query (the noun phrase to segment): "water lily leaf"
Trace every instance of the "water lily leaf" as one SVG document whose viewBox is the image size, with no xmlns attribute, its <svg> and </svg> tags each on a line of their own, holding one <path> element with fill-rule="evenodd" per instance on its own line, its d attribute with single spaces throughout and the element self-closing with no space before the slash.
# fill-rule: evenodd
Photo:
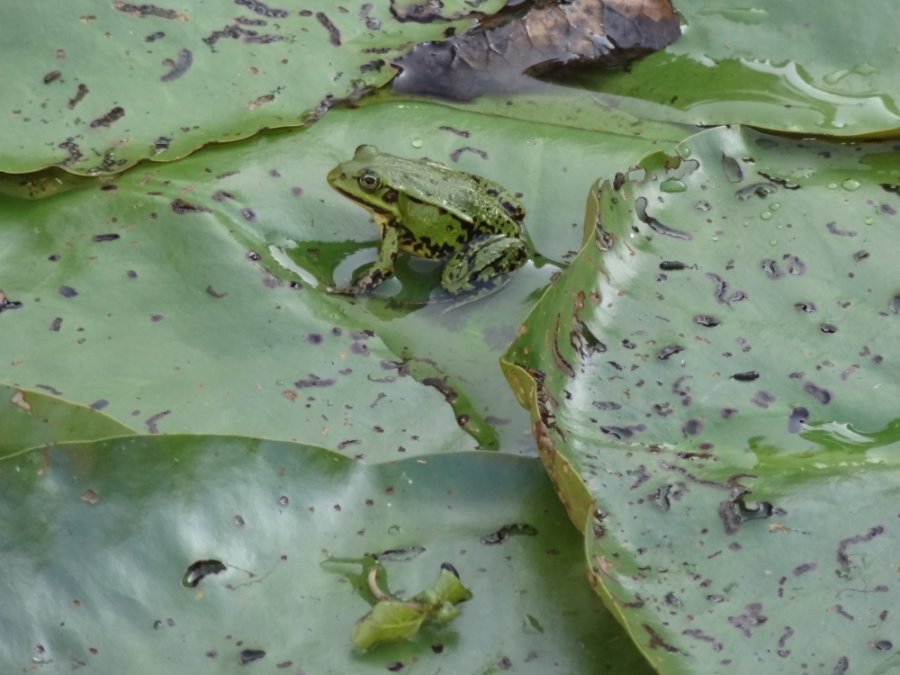
<svg viewBox="0 0 900 675">
<path fill-rule="evenodd" d="M 163 672 L 244 673 L 246 666 L 328 675 L 378 673 L 416 667 L 432 672 L 621 673 L 649 674 L 648 668 L 585 582 L 578 534 L 569 524 L 537 460 L 492 453 L 465 453 L 367 466 L 323 449 L 245 438 L 192 436 L 125 438 L 32 451 L 0 462 L 0 510 L 7 534 L 0 549 L 3 637 L 0 643 L 0 670 L 7 673 L 32 668 L 62 673 L 74 667 L 85 673 Z M 392 581 L 391 591 L 404 597 L 432 584 L 442 562 L 451 561 L 475 595 L 459 616 L 447 624 L 430 623 L 408 640 L 360 653 L 348 639 L 355 622 L 368 608 L 369 598 L 334 569 L 343 556 L 379 562 Z M 482 537 L 510 523 L 528 523 L 536 532 L 497 544 L 482 543 Z"/>
<path fill-rule="evenodd" d="M 876 0 L 866 3 L 864 11 L 853 3 L 838 3 L 822 13 L 821 4 L 811 0 L 787 2 L 767 0 L 751 3 L 730 0 L 713 4 L 700 0 L 679 0 L 676 7 L 686 26 L 683 36 L 667 48 L 633 64 L 628 71 L 579 74 L 572 80 L 597 91 L 654 102 L 650 106 L 619 98 L 624 109 L 639 116 L 704 125 L 742 123 L 775 130 L 842 136 L 889 135 L 900 126 L 900 110 L 896 93 L 900 88 L 900 54 L 895 48 L 894 27 L 900 23 L 900 7 L 891 0 Z"/>
<path fill-rule="evenodd" d="M 0 9 L 0 24 L 8 28 L 0 51 L 10 84 L 0 91 L 0 106 L 5 117 L 0 129 L 0 172 L 23 173 L 57 165 L 77 174 L 114 173 L 143 159 L 173 161 L 210 142 L 246 138 L 265 128 L 297 126 L 318 118 L 338 100 L 358 98 L 369 88 L 381 86 L 395 76 L 388 60 L 405 52 L 416 42 L 433 39 L 471 24 L 472 2 L 446 0 L 445 15 L 453 18 L 425 23 L 401 20 L 388 3 L 351 2 L 339 7 L 328 0 L 308 0 L 299 11 L 293 4 L 255 0 L 194 4 L 187 8 L 113 1 L 99 5 L 91 0 L 50 0 L 32 6 L 4 3 Z M 489 13 L 505 4 L 500 0 L 477 2 L 479 11 Z"/>
<path fill-rule="evenodd" d="M 889 508 L 899 477 L 900 424 L 895 403 L 900 395 L 900 355 L 895 337 L 900 319 L 900 280 L 892 270 L 897 253 L 897 156 L 889 145 L 855 146 L 780 139 L 745 130 L 721 128 L 697 134 L 672 153 L 651 154 L 635 168 L 597 186 L 588 208 L 585 247 L 556 285 L 541 299 L 505 360 L 510 381 L 533 415 L 543 459 L 574 522 L 584 528 L 589 566 L 597 588 L 657 669 L 675 673 L 718 673 L 749 664 L 775 673 L 812 661 L 838 673 L 847 661 L 863 672 L 887 672 L 893 662 L 887 642 L 899 626 L 889 607 L 898 548 L 891 534 L 896 514 Z"/>
<path fill-rule="evenodd" d="M 0 313 L 9 370 L 6 383 L 29 388 L 49 385 L 57 395 L 86 406 L 108 400 L 103 412 L 140 433 L 232 433 L 313 443 L 373 461 L 418 454 L 486 447 L 533 453 L 528 421 L 510 393 L 496 363 L 534 299 L 558 267 L 548 260 L 561 260 L 578 247 L 584 196 L 596 169 L 631 163 L 654 147 L 649 140 L 513 122 L 492 116 L 408 101 L 333 112 L 306 131 L 271 133 L 250 142 L 211 147 L 182 160 L 92 181 L 37 201 L 0 196 L 0 288 L 22 307 Z M 438 284 L 439 266 L 406 257 L 401 262 L 398 283 L 386 284 L 380 299 L 330 297 L 324 286 L 347 280 L 355 268 L 374 259 L 378 232 L 365 211 L 325 183 L 327 171 L 375 137 L 384 151 L 411 157 L 427 156 L 458 168 L 491 177 L 525 196 L 528 232 L 543 258 L 519 271 L 502 292 L 462 307 L 443 300 L 425 305 Z M 505 159 L 526 131 L 545 148 L 531 162 L 513 163 Z M 554 201 L 543 198 L 552 185 Z"/>
<path fill-rule="evenodd" d="M 100 412 L 108 403 L 102 399 L 95 401 L 88 407 L 67 402 L 49 394 L 4 385 L 0 385 L 0 427 L 4 431 L 0 437 L 0 458 L 31 448 L 69 441 L 81 440 L 86 441 L 131 434 L 132 430 Z"/>
</svg>

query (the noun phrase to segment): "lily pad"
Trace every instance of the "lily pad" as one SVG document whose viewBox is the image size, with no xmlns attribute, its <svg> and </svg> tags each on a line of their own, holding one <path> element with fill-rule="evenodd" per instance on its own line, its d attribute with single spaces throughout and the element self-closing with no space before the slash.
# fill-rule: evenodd
<svg viewBox="0 0 900 675">
<path fill-rule="evenodd" d="M 348 2 L 339 7 L 327 0 L 308 0 L 299 11 L 293 4 L 252 0 L 196 4 L 186 7 L 113 1 L 99 4 L 90 0 L 50 0 L 33 5 L 4 4 L 0 9 L 0 24 L 7 28 L 0 54 L 7 70 L 6 85 L 0 93 L 0 108 L 4 117 L 0 130 L 0 171 L 25 174 L 51 165 L 84 175 L 115 173 L 143 159 L 167 161 L 179 158 L 210 142 L 243 139 L 265 128 L 299 126 L 318 118 L 339 100 L 354 99 L 390 80 L 396 72 L 387 63 L 416 44 L 471 25 L 472 2 L 448 0 L 441 14 L 427 23 L 407 19 L 391 9 L 396 3 Z M 490 13 L 503 5 L 502 0 L 485 0 L 477 3 L 479 11 Z"/>
<path fill-rule="evenodd" d="M 829 6 L 826 12 L 816 0 L 762 0 L 752 3 L 730 0 L 712 4 L 703 0 L 679 0 L 676 7 L 686 25 L 682 37 L 667 48 L 633 64 L 627 71 L 580 73 L 570 80 L 597 91 L 616 95 L 624 109 L 639 116 L 704 125 L 741 123 L 781 131 L 839 136 L 891 135 L 900 125 L 900 108 L 896 93 L 900 88 L 900 53 L 896 50 L 895 27 L 900 21 L 900 8 L 891 0 L 873 0 L 862 6 L 848 2 Z M 650 107 L 628 97 L 654 102 Z"/>
<path fill-rule="evenodd" d="M 79 186 L 36 201 L 1 196 L 0 288 L 22 307 L 0 313 L 9 367 L 6 383 L 20 387 L 50 386 L 57 396 L 88 406 L 101 399 L 110 402 L 103 412 L 140 433 L 234 433 L 319 444 L 371 461 L 481 447 L 533 453 L 528 421 L 510 393 L 496 362 L 525 314 L 560 262 L 578 248 L 585 193 L 596 170 L 631 163 L 654 147 L 652 141 L 526 123 L 409 101 L 334 111 L 306 131 L 272 132 L 250 142 L 211 147 L 175 163 L 160 164 L 104 179 L 82 179 Z M 404 258 L 398 282 L 383 290 L 387 297 L 350 299 L 328 295 L 324 288 L 375 258 L 378 233 L 367 212 L 332 189 L 324 180 L 328 170 L 375 137 L 384 151 L 414 158 L 424 156 L 492 178 L 525 196 L 527 229 L 542 258 L 518 272 L 501 293 L 459 307 L 443 299 L 426 304 L 440 276 L 435 264 Z M 506 160 L 526 132 L 543 150 L 531 160 L 515 164 Z"/>
<path fill-rule="evenodd" d="M 49 394 L 0 385 L 0 427 L 3 431 L 0 441 L 0 458 L 31 448 L 69 441 L 87 441 L 130 434 L 132 430 L 100 412 L 109 403 L 101 399 L 96 401 L 89 407 L 69 403 Z"/>
<path fill-rule="evenodd" d="M 900 279 L 891 271 L 897 254 L 897 155 L 889 145 L 848 146 L 777 138 L 745 130 L 723 128 L 700 133 L 671 153 L 652 154 L 631 171 L 596 186 L 586 220 L 586 246 L 531 314 L 522 335 L 504 358 L 509 378 L 534 418 L 543 459 L 574 522 L 585 530 L 588 561 L 597 588 L 656 668 L 673 673 L 737 673 L 749 663 L 768 672 L 802 669 L 809 662 L 838 673 L 848 661 L 862 672 L 887 672 L 893 662 L 888 644 L 899 626 L 890 606 L 898 548 L 891 534 L 896 514 L 889 508 L 898 478 L 900 363 L 896 337 L 900 311 Z"/>
<path fill-rule="evenodd" d="M 0 463 L 0 511 L 8 533 L 1 546 L 4 635 L 0 651 L 3 672 L 33 668 L 48 672 L 161 672 L 240 673 L 251 662 L 264 669 L 327 674 L 402 672 L 423 667 L 429 671 L 488 673 L 649 673 L 638 652 L 618 635 L 618 625 L 586 588 L 577 531 L 570 527 L 537 460 L 502 455 L 469 453 L 367 466 L 318 448 L 229 437 L 147 436 L 65 446 L 27 453 Z M 353 578 L 362 566 L 352 561 L 378 561 L 388 573 L 393 590 L 414 592 L 433 583 L 443 561 L 452 563 L 474 595 L 451 624 L 429 624 L 408 641 L 360 652 L 351 646 L 350 633 L 370 600 Z M 496 542 L 490 535 L 526 523 L 531 530 Z"/>
</svg>

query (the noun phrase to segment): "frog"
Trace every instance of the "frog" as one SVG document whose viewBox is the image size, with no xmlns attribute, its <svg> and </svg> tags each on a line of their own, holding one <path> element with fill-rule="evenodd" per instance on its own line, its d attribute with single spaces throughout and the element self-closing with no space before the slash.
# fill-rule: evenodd
<svg viewBox="0 0 900 675">
<path fill-rule="evenodd" d="M 481 176 L 456 170 L 429 159 L 410 159 L 382 152 L 375 145 L 359 145 L 351 159 L 336 166 L 327 174 L 327 181 L 335 189 L 369 211 L 380 230 L 381 238 L 377 259 L 347 286 L 329 289 L 334 293 L 354 295 L 370 293 L 393 275 L 395 260 L 401 251 L 420 258 L 442 261 L 441 286 L 451 296 L 464 296 L 498 289 L 529 259 L 529 249 L 524 234 L 525 209 L 520 199 L 499 184 Z"/>
</svg>

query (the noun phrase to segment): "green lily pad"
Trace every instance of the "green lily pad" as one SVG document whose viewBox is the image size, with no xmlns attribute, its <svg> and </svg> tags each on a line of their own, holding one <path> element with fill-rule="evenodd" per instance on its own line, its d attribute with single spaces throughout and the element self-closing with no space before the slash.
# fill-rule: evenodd
<svg viewBox="0 0 900 675">
<path fill-rule="evenodd" d="M 472 2 L 448 0 L 437 20 L 425 23 L 405 18 L 387 3 L 349 2 L 339 7 L 327 0 L 308 0 L 299 11 L 294 4 L 254 0 L 175 6 L 110 1 L 100 5 L 90 0 L 50 0 L 34 5 L 4 4 L 0 9 L 0 24 L 7 28 L 0 54 L 9 74 L 0 95 L 3 123 L 0 127 L 0 172 L 27 173 L 52 165 L 83 175 L 115 173 L 143 159 L 167 161 L 179 158 L 208 143 L 246 138 L 265 128 L 297 126 L 316 120 L 339 100 L 354 99 L 392 79 L 395 71 L 388 62 L 420 41 L 431 40 L 471 24 Z M 504 5 L 502 0 L 476 2 L 479 11 L 489 13 Z"/>
<path fill-rule="evenodd" d="M 595 90 L 616 95 L 624 109 L 639 116 L 704 125 L 741 123 L 781 131 L 842 136 L 889 135 L 900 127 L 900 109 L 896 93 L 900 87 L 900 53 L 896 50 L 895 27 L 900 21 L 900 8 L 891 0 L 875 0 L 861 5 L 850 3 L 831 5 L 823 12 L 821 3 L 811 0 L 746 2 L 731 0 L 711 4 L 703 0 L 681 0 L 676 7 L 686 27 L 681 38 L 665 49 L 633 64 L 628 71 L 577 74 L 572 81 Z M 632 100 L 628 97 L 654 102 L 652 107 Z"/>
<path fill-rule="evenodd" d="M 533 453 L 527 418 L 513 399 L 496 363 L 532 303 L 558 267 L 552 263 L 578 248 L 584 195 L 597 168 L 631 163 L 654 147 L 651 141 L 522 123 L 435 105 L 404 102 L 335 111 L 306 131 L 268 133 L 252 141 L 207 148 L 181 161 L 137 169 L 36 200 L 0 197 L 0 290 L 23 307 L 0 313 L 9 367 L 7 384 L 29 388 L 48 385 L 63 398 L 88 406 L 101 399 L 109 402 L 104 412 L 139 433 L 234 433 L 321 445 L 372 461 L 480 446 Z M 492 177 L 525 196 L 529 235 L 544 257 L 517 273 L 507 287 L 492 296 L 458 307 L 446 301 L 425 304 L 438 284 L 435 264 L 404 258 L 398 283 L 383 290 L 390 299 L 332 297 L 324 286 L 348 279 L 354 268 L 375 258 L 378 234 L 366 211 L 329 187 L 324 176 L 360 144 L 375 138 L 385 151 L 412 157 L 427 155 L 446 164 Z M 505 161 L 525 132 L 545 149 L 527 163 Z"/>
<path fill-rule="evenodd" d="M 537 460 L 485 453 L 467 453 L 367 466 L 322 449 L 250 439 L 187 436 L 145 437 L 55 447 L 24 454 L 0 463 L 0 510 L 8 533 L 1 548 L 4 636 L 0 649 L 2 671 L 68 672 L 72 667 L 87 673 L 160 672 L 239 673 L 246 667 L 325 674 L 402 672 L 414 670 L 478 673 L 649 673 L 638 652 L 619 637 L 617 624 L 587 589 L 577 532 L 570 527 Z M 378 561 L 388 573 L 392 591 L 413 593 L 432 584 L 443 562 L 451 562 L 474 595 L 451 624 L 429 624 L 410 640 L 361 652 L 352 647 L 349 634 L 371 601 L 353 580 L 354 561 Z"/>
<path fill-rule="evenodd" d="M 696 135 L 672 154 L 651 154 L 634 170 L 597 186 L 586 219 L 586 245 L 576 260 L 530 315 L 524 332 L 504 358 L 512 384 L 532 412 L 543 457 L 574 522 L 585 529 L 588 560 L 596 586 L 656 668 L 673 673 L 737 672 L 749 665 L 770 672 L 802 669 L 807 662 L 838 673 L 848 662 L 863 672 L 888 672 L 893 663 L 889 644 L 899 625 L 889 602 L 899 550 L 891 534 L 897 516 L 889 507 L 898 480 L 900 361 L 896 338 L 900 311 L 900 280 L 891 272 L 897 253 L 899 160 L 890 145 L 848 146 L 777 138 L 739 129 L 715 129 Z"/>
<path fill-rule="evenodd" d="M 0 457 L 5 457 L 30 448 L 70 441 L 87 441 L 130 434 L 132 430 L 108 417 L 99 411 L 106 407 L 107 401 L 97 400 L 89 407 L 72 404 L 48 394 L 0 385 L 0 427 L 3 431 L 0 441 Z"/>
</svg>

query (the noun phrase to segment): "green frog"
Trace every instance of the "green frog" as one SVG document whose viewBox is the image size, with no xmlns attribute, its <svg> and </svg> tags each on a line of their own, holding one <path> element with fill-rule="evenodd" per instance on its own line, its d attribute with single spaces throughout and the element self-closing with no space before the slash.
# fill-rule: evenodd
<svg viewBox="0 0 900 675">
<path fill-rule="evenodd" d="M 363 145 L 357 148 L 352 159 L 337 166 L 329 172 L 327 179 L 330 185 L 371 212 L 381 231 L 381 244 L 377 260 L 350 285 L 332 292 L 350 294 L 368 293 L 392 276 L 396 257 L 401 250 L 417 257 L 444 261 L 441 286 L 450 294 L 455 296 L 496 288 L 528 260 L 528 248 L 523 236 L 524 207 L 517 197 L 499 185 L 485 178 L 456 170 L 426 159 L 412 160 L 384 153 L 371 145 Z"/>
</svg>

